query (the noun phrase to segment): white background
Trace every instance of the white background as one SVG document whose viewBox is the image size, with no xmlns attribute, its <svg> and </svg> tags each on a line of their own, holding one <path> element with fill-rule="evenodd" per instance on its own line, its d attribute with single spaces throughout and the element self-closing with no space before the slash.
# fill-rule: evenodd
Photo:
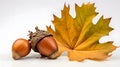
<svg viewBox="0 0 120 67">
<path fill-rule="evenodd" d="M 75 17 L 74 4 L 76 3 L 81 6 L 82 3 L 86 3 L 88 2 L 95 3 L 96 9 L 97 7 L 96 11 L 100 13 L 99 14 L 93 21 L 97 21 L 100 16 L 103 15 L 104 15 L 105 18 L 112 17 L 110 24 L 110 27 L 114 28 L 114 30 L 110 32 L 109 36 L 103 37 L 100 41 L 100 42 L 113 41 L 114 41 L 114 45 L 119 46 L 120 46 L 120 0 L 0 0 L 0 67 L 25 67 L 29 66 L 30 67 L 46 66 L 51 67 L 55 66 L 60 67 L 84 67 L 107 67 L 114 67 L 112 66 L 119 67 L 120 65 L 120 48 L 119 48 L 111 54 L 114 54 L 106 60 L 104 61 L 100 61 L 86 60 L 82 62 L 71 61 L 70 62 L 66 56 L 62 56 L 55 60 L 53 60 L 43 59 L 39 58 L 39 54 L 33 53 L 33 50 L 28 56 L 23 59 L 19 60 L 16 61 L 12 59 L 11 54 L 11 48 L 14 41 L 18 38 L 28 38 L 27 33 L 28 35 L 28 30 L 30 30 L 34 31 L 34 27 L 37 26 L 41 29 L 47 30 L 46 29 L 46 25 L 51 25 L 53 26 L 51 21 L 53 20 L 53 14 L 58 15 L 56 16 L 61 17 L 61 11 L 63 8 L 64 4 L 68 5 L 69 4 L 71 8 L 70 10 L 70 14 L 74 17 Z"/>
</svg>

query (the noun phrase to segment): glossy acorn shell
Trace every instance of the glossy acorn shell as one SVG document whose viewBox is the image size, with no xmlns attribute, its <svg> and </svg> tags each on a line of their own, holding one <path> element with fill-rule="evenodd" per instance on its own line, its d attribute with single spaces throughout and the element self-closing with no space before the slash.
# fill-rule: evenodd
<svg viewBox="0 0 120 67">
<path fill-rule="evenodd" d="M 23 38 L 20 38 L 18 39 L 13 43 L 12 48 L 12 55 L 13 59 L 19 59 L 23 57 L 24 57 L 29 54 L 31 50 L 31 45 L 30 47 L 29 41 Z"/>
<path fill-rule="evenodd" d="M 38 50 L 41 54 L 42 55 L 50 57 L 48 56 L 50 56 L 58 50 L 57 44 L 55 40 L 52 36 L 47 36 L 49 37 L 45 37 L 41 40 L 39 42 L 37 45 L 37 48 Z"/>
</svg>

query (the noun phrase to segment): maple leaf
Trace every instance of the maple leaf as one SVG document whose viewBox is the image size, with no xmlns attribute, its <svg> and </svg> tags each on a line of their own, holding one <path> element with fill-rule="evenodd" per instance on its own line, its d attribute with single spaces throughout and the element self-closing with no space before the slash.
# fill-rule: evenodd
<svg viewBox="0 0 120 67">
<path fill-rule="evenodd" d="M 93 24 L 92 19 L 99 13 L 95 12 L 94 2 L 93 4 L 87 3 L 88 4 L 83 4 L 81 7 L 76 4 L 75 5 L 76 17 L 74 18 L 71 16 L 69 12 L 70 8 L 69 6 L 64 5 L 64 9 L 61 11 L 61 15 L 62 17 L 60 18 L 54 15 L 54 20 L 52 21 L 54 25 L 55 29 L 54 31 L 51 27 L 52 26 L 47 26 L 47 31 L 51 33 L 56 40 L 58 45 L 59 51 L 60 54 L 65 51 L 69 52 L 68 53 L 68 56 L 70 60 L 83 61 L 85 59 L 102 60 L 106 59 L 107 57 L 112 56 L 108 53 L 110 53 L 117 48 L 112 44 L 113 42 L 100 43 L 99 40 L 102 36 L 108 35 L 111 30 L 113 30 L 113 28 L 109 27 L 110 19 L 112 18 L 105 18 L 104 20 L 103 16 L 98 20 L 96 24 Z"/>
</svg>

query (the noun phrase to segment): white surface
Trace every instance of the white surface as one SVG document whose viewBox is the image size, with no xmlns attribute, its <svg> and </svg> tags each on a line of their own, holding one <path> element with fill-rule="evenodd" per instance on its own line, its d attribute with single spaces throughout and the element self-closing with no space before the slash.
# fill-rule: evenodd
<svg viewBox="0 0 120 67">
<path fill-rule="evenodd" d="M 64 3 L 69 4 L 70 4 L 71 9 L 69 10 L 72 12 L 70 12 L 73 17 L 75 17 L 74 6 L 75 2 L 76 3 L 79 5 L 83 4 L 81 3 L 93 2 L 91 3 L 95 2 L 95 6 L 97 7 L 97 10 L 99 13 L 98 17 L 102 15 L 103 15 L 106 17 L 112 17 L 111 21 L 110 26 L 114 28 L 114 30 L 110 32 L 110 35 L 102 38 L 102 39 L 99 41 L 104 42 L 109 40 L 114 41 L 114 45 L 120 46 L 120 10 L 119 5 L 120 7 L 120 1 L 118 0 L 0 0 L 0 67 L 33 67 L 44 66 L 53 67 L 57 66 L 58 67 L 96 67 L 114 67 L 112 66 L 119 67 L 120 65 L 120 48 L 113 52 L 113 55 L 106 60 L 104 61 L 98 61 L 86 60 L 82 62 L 71 61 L 70 62 L 66 56 L 62 56 L 55 60 L 41 59 L 40 59 L 38 54 L 34 54 L 32 51 L 26 58 L 19 60 L 16 61 L 11 58 L 11 50 L 12 44 L 17 38 L 21 38 L 21 37 L 25 38 L 29 38 L 26 35 L 28 34 L 28 30 L 30 30 L 34 31 L 34 27 L 37 25 L 40 29 L 46 29 L 45 26 L 48 25 L 52 25 L 51 20 L 53 20 L 53 16 L 52 15 L 54 14 L 60 17 L 61 16 L 60 13 L 63 8 Z"/>
</svg>

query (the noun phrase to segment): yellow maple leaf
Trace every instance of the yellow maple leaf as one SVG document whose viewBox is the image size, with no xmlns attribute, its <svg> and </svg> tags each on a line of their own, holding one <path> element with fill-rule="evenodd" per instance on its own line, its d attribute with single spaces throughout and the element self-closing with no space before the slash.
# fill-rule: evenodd
<svg viewBox="0 0 120 67">
<path fill-rule="evenodd" d="M 92 19 L 99 13 L 95 12 L 94 2 L 93 4 L 87 3 L 88 4 L 83 4 L 80 8 L 76 3 L 75 5 L 76 17 L 74 18 L 70 15 L 69 11 L 70 7 L 65 5 L 64 4 L 64 8 L 61 12 L 61 18 L 56 17 L 58 16 L 52 15 L 54 16 L 54 20 L 52 21 L 54 25 L 55 29 L 54 31 L 51 27 L 52 26 L 47 27 L 47 31 L 51 33 L 56 40 L 58 45 L 59 51 L 59 53 L 63 53 L 61 52 L 66 51 L 68 52 L 68 56 L 70 60 L 83 61 L 81 60 L 88 59 L 99 60 L 103 60 L 112 55 L 108 54 L 110 53 L 117 48 L 115 47 L 117 46 L 112 45 L 112 42 L 102 43 L 99 42 L 99 39 L 103 36 L 108 35 L 109 33 L 112 29 L 113 28 L 109 27 L 109 23 L 111 18 L 105 18 L 104 20 L 103 16 L 98 20 L 96 24 L 93 24 Z"/>
</svg>

